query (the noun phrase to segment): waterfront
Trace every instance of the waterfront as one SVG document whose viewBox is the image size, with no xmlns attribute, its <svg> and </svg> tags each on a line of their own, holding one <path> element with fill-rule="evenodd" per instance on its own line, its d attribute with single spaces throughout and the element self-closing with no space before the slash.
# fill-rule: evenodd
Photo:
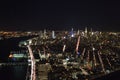
<svg viewBox="0 0 120 80">
<path fill-rule="evenodd" d="M 119 34 L 109 33 L 91 32 L 83 31 L 79 32 L 75 31 L 72 30 L 71 32 L 63 31 L 57 32 L 56 36 L 54 31 L 50 32 L 43 31 L 45 32 L 42 33 L 38 32 L 37 34 L 40 35 L 37 37 L 26 39 L 23 38 L 19 40 L 19 38 L 11 39 L 0 42 L 2 43 L 1 48 L 2 49 L 0 52 L 2 53 L 0 57 L 0 62 L 3 62 L 0 64 L 5 66 L 1 66 L 0 72 L 1 76 L 0 77 L 3 78 L 5 77 L 5 80 L 30 80 L 29 79 L 36 80 L 43 80 L 41 79 L 50 80 L 68 80 L 66 79 L 73 80 L 71 79 L 78 80 L 84 80 L 86 79 L 91 80 L 95 79 L 96 80 L 101 78 L 101 76 L 105 76 L 105 77 L 110 74 L 111 77 L 112 73 L 118 74 L 120 66 L 119 68 L 120 63 L 119 52 Z M 28 71 L 27 66 L 29 64 L 23 65 L 20 64 L 18 67 L 17 65 L 22 62 L 25 63 L 27 60 L 31 65 Z M 5 65 L 3 61 L 9 62 L 9 65 Z M 113 74 L 113 77 L 110 79 L 114 78 L 115 79 Z M 23 55 L 23 59 L 21 59 L 22 57 Z M 21 42 L 20 43 L 20 44 L 17 43 Z M 20 48 L 18 46 L 19 44 Z M 14 65 L 15 62 L 16 65 Z M 28 74 L 28 75 L 25 74 L 29 73 Z M 34 74 L 34 75 L 31 74 L 35 73 Z M 120 75 L 115 75 L 118 76 Z M 9 76 L 7 77 L 4 76 Z"/>
<path fill-rule="evenodd" d="M 18 38 L 12 38 L 4 40 L 1 40 L 0 43 L 0 50 L 1 48 L 0 53 L 1 53 L 0 56 L 0 65 L 1 63 L 0 68 L 0 78 L 4 80 L 25 80 L 26 78 L 28 64 L 23 61 L 24 62 L 19 62 L 18 60 L 16 64 L 16 62 L 9 62 L 8 58 L 10 54 L 11 51 L 15 51 L 26 50 L 24 48 L 20 48 L 18 45 L 20 41 L 29 39 L 30 38 L 32 37 L 20 37 Z"/>
<path fill-rule="evenodd" d="M 0 65 L 0 78 L 4 80 L 25 80 L 26 76 L 26 71 L 27 73 L 26 69 L 27 71 L 27 66 L 23 65 L 25 66 L 5 66 L 1 67 Z"/>
</svg>

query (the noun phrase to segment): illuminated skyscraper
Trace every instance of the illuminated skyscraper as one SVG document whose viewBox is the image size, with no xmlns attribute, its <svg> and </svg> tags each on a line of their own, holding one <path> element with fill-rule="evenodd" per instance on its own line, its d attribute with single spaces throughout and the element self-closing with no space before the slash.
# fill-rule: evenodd
<svg viewBox="0 0 120 80">
<path fill-rule="evenodd" d="M 84 36 L 87 37 L 88 31 L 87 32 L 87 27 L 85 27 L 85 32 Z"/>
<path fill-rule="evenodd" d="M 73 27 L 70 33 L 70 36 L 73 37 L 74 37 L 74 34 Z"/>
<path fill-rule="evenodd" d="M 85 27 L 85 34 L 87 34 L 87 27 Z"/>
<path fill-rule="evenodd" d="M 55 31 L 52 31 L 52 38 L 55 39 Z"/>
<path fill-rule="evenodd" d="M 44 39 L 47 38 L 46 33 L 46 29 L 44 29 L 43 37 Z"/>
<path fill-rule="evenodd" d="M 77 33 L 78 36 L 80 34 L 80 30 L 78 30 Z"/>
</svg>

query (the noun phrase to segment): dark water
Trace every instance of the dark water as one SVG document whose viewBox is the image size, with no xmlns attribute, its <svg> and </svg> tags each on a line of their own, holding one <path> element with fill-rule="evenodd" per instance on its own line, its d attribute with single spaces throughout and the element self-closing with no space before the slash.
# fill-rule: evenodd
<svg viewBox="0 0 120 80">
<path fill-rule="evenodd" d="M 25 80 L 26 76 L 27 69 L 27 65 L 22 65 L 24 66 L 19 65 L 21 66 L 0 66 L 0 80 Z M 26 40 L 30 38 L 33 38 L 31 37 L 21 37 L 17 38 L 14 38 L 2 40 L 0 40 L 0 62 L 2 63 L 6 62 L 4 63 L 8 62 L 8 57 L 10 53 L 10 51 L 13 51 L 20 50 L 22 49 L 18 47 L 19 42 L 22 41 Z"/>
<path fill-rule="evenodd" d="M 2 79 L 3 80 L 25 80 L 26 76 L 25 78 L 26 74 L 27 66 L 23 65 L 25 66 L 8 66 L 0 67 L 0 80 Z"/>
<path fill-rule="evenodd" d="M 31 38 L 35 37 L 37 36 L 26 36 L 28 37 L 23 37 L 13 38 L 2 40 L 0 40 L 0 62 L 7 62 L 9 54 L 10 54 L 10 51 L 17 51 L 24 48 L 20 48 L 18 45 L 20 41 L 24 41 Z"/>
</svg>

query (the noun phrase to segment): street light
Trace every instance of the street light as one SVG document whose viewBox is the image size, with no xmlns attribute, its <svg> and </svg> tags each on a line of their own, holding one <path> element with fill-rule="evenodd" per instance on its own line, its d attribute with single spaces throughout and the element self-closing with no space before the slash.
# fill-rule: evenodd
<svg viewBox="0 0 120 80">
<path fill-rule="evenodd" d="M 93 46 L 92 50 L 95 51 L 95 48 Z"/>
</svg>

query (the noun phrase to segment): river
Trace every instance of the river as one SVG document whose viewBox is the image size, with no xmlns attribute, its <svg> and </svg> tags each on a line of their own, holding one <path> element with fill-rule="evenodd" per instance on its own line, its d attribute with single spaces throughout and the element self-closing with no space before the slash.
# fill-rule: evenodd
<svg viewBox="0 0 120 80">
<path fill-rule="evenodd" d="M 19 65 L 14 66 L 10 65 L 12 66 L 8 65 L 10 66 L 0 66 L 0 80 L 25 80 L 26 78 L 27 69 L 27 65 L 21 65 L 17 66 Z M 8 57 L 10 53 L 10 51 L 18 50 L 22 49 L 18 47 L 19 42 L 22 41 L 32 38 L 34 36 L 31 37 L 30 35 L 29 37 L 25 37 L 13 38 L 2 40 L 0 40 L 0 62 L 3 63 L 7 63 L 8 61 Z"/>
<path fill-rule="evenodd" d="M 27 73 L 26 69 L 27 71 L 27 66 L 23 65 L 25 66 L 4 66 L 0 67 L 0 78 L 3 80 L 25 80 L 26 78 L 26 71 Z"/>
</svg>

